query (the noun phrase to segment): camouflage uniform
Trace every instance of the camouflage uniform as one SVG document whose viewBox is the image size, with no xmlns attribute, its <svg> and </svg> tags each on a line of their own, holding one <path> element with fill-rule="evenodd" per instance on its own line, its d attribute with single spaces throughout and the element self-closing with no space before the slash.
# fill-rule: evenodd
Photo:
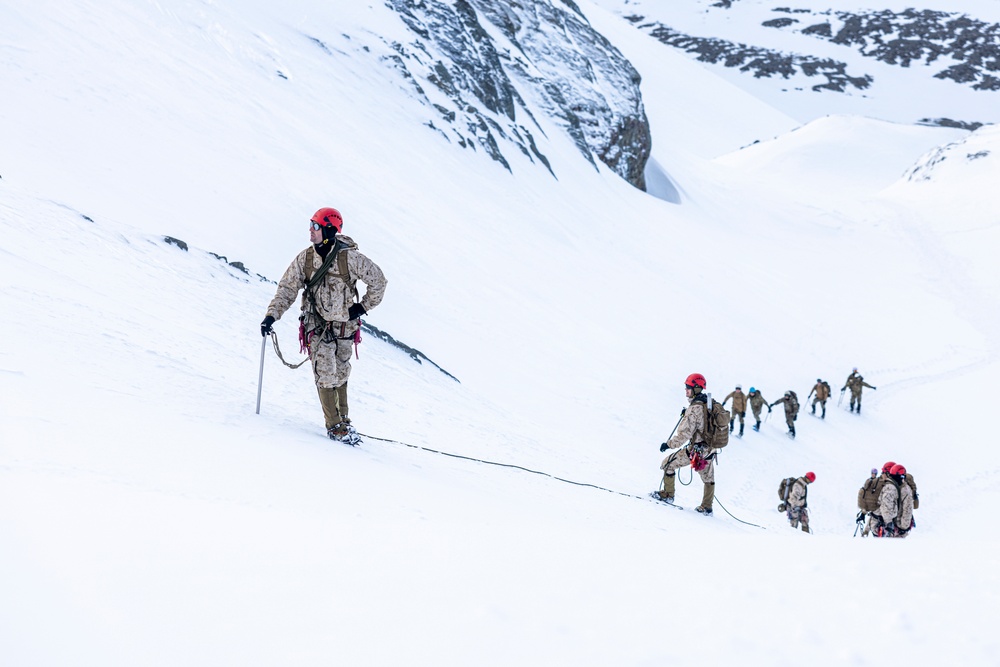
<svg viewBox="0 0 1000 667">
<path fill-rule="evenodd" d="M 899 484 L 899 513 L 896 522 L 896 526 L 900 537 L 904 537 L 912 526 L 914 497 L 911 487 L 910 487 L 903 478 Z"/>
<path fill-rule="evenodd" d="M 730 433 L 734 430 L 735 419 L 738 417 L 740 422 L 740 428 L 739 435 L 743 436 L 745 414 L 747 402 L 747 397 L 739 387 L 725 397 L 723 401 L 723 406 L 732 398 L 732 418 L 730 421 Z"/>
<path fill-rule="evenodd" d="M 801 528 L 803 532 L 809 532 L 809 519 L 806 500 L 807 496 L 808 479 L 804 477 L 799 477 L 793 484 L 786 503 L 786 514 L 792 528 L 798 528 L 801 521 Z"/>
<path fill-rule="evenodd" d="M 797 417 L 798 406 L 796 401 L 794 401 L 789 394 L 769 405 L 771 409 L 776 405 L 783 404 L 785 413 L 786 421 L 789 431 L 790 436 L 794 438 L 796 434 L 794 423 Z"/>
<path fill-rule="evenodd" d="M 877 535 L 877 527 L 881 524 L 884 528 L 884 537 L 893 535 L 894 521 L 897 517 L 899 492 L 896 484 L 887 473 L 883 473 L 881 481 L 881 490 L 879 496 L 879 509 L 872 513 L 870 524 L 871 531 Z"/>
<path fill-rule="evenodd" d="M 759 391 L 750 392 L 747 397 L 753 412 L 756 423 L 754 427 L 755 430 L 759 430 L 760 424 L 761 424 L 760 415 L 762 408 L 768 403 Z"/>
<path fill-rule="evenodd" d="M 864 381 L 863 377 L 855 369 L 848 377 L 842 390 L 842 392 L 849 387 L 851 392 L 850 405 L 850 411 L 855 412 L 855 403 L 859 414 L 861 410 L 861 400 L 863 387 L 867 387 L 873 389 L 877 388 Z"/>
<path fill-rule="evenodd" d="M 714 450 L 704 443 L 707 426 L 707 397 L 700 393 L 692 397 L 683 417 L 673 437 L 666 443 L 669 449 L 678 449 L 664 458 L 660 467 L 664 471 L 663 482 L 663 491 L 657 492 L 662 499 L 673 499 L 675 492 L 675 478 L 677 470 L 691 464 L 695 453 L 708 464 L 702 469 L 697 471 L 704 485 L 702 509 L 711 510 L 714 497 Z"/>
<path fill-rule="evenodd" d="M 302 323 L 306 334 L 311 336 L 310 355 L 316 384 L 324 412 L 326 427 L 330 429 L 348 419 L 347 383 L 351 370 L 352 345 L 355 333 L 360 326 L 360 319 L 351 320 L 348 312 L 357 294 L 352 282 L 360 280 L 366 284 L 366 292 L 360 303 L 367 313 L 382 301 L 387 282 L 380 268 L 357 249 L 357 245 L 348 236 L 338 235 L 332 253 L 346 252 L 349 281 L 339 274 L 337 257 L 333 259 L 329 271 L 314 291 L 315 310 L 304 295 L 302 301 Z M 289 309 L 306 285 L 306 258 L 312 256 L 312 276 L 320 269 L 324 260 L 319 251 L 307 248 L 297 255 L 280 280 L 274 297 L 268 306 L 267 315 L 277 320 Z"/>
<path fill-rule="evenodd" d="M 811 409 L 812 414 L 815 414 L 817 401 L 820 404 L 822 409 L 821 418 L 825 418 L 825 414 L 826 410 L 825 405 L 830 395 L 830 386 L 824 381 L 818 380 L 816 385 L 812 389 L 807 397 L 807 399 L 815 394 L 815 397 L 812 402 Z"/>
</svg>

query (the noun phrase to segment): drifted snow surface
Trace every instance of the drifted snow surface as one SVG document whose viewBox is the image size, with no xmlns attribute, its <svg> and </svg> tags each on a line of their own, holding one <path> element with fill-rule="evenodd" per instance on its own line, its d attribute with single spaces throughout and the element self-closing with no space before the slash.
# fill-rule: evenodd
<svg viewBox="0 0 1000 667">
<path fill-rule="evenodd" d="M 0 311 L 5 317 L 0 349 L 0 653 L 4 665 L 441 665 L 884 664 L 993 664 L 1000 645 L 992 631 L 1000 591 L 993 509 L 1000 500 L 1000 456 L 990 440 L 989 398 L 998 369 L 998 272 L 992 259 L 1000 202 L 992 189 L 971 190 L 947 160 L 919 182 L 906 175 L 963 139 L 973 154 L 995 149 L 995 134 L 903 126 L 849 116 L 826 117 L 790 133 L 784 116 L 760 103 L 730 125 L 694 127 L 703 93 L 724 100 L 731 86 L 696 67 L 675 70 L 673 96 L 658 88 L 646 95 L 656 162 L 680 205 L 640 193 L 606 170 L 596 173 L 550 123 L 543 152 L 557 156 L 557 180 L 524 159 L 509 174 L 483 155 L 452 146 L 421 124 L 419 102 L 344 36 L 400 30 L 387 12 L 301 2 L 280 12 L 260 5 L 72 5 L 56 14 L 22 3 L 0 10 L 0 88 L 10 92 L 0 110 Z M 267 348 L 261 414 L 254 415 L 263 313 L 279 274 L 306 241 L 305 219 L 327 203 L 343 209 L 347 231 L 390 278 L 386 299 L 368 320 L 425 353 L 462 382 L 366 336 L 351 381 L 352 417 L 367 439 L 357 450 L 326 440 L 309 370 L 287 371 Z M 698 370 L 719 399 L 737 383 L 756 386 L 773 402 L 788 388 L 804 399 L 818 375 L 838 389 L 853 365 L 871 382 L 860 418 L 831 402 L 824 422 L 802 413 L 795 442 L 786 439 L 780 413 L 721 453 L 715 517 L 668 509 L 645 498 L 659 484 L 659 451 L 683 407 L 682 378 Z M 855 496 L 869 469 L 890 459 L 904 463 L 921 485 L 916 530 L 905 542 L 854 538 Z M 586 3 L 580 5 L 646 78 L 660 81 L 661 45 L 627 40 L 631 27 Z M 775 508 L 781 477 L 817 472 L 809 493 L 814 535 L 792 531 Z M 297 358 L 293 312 L 276 327 L 286 356 Z M 691 509 L 702 495 L 699 481 L 678 491 L 678 503 Z M 262 52 L 295 76 L 274 80 Z M 995 151 L 966 165 L 996 172 Z M 741 151 L 757 119 L 764 141 Z M 302 32 L 323 37 L 333 54 L 316 49 Z M 188 252 L 163 242 L 166 234 L 190 243 Z M 678 154 L 665 138 L 682 135 L 688 142 Z M 248 264 L 246 275 L 210 253 Z"/>
</svg>

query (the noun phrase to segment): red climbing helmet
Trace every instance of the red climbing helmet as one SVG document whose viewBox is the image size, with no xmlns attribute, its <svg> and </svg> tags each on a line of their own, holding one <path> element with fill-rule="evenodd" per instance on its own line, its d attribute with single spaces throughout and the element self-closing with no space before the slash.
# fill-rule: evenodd
<svg viewBox="0 0 1000 667">
<path fill-rule="evenodd" d="M 906 475 L 906 470 L 904 466 L 900 464 L 895 464 L 889 471 L 891 475 L 895 475 L 904 476 Z"/>
<path fill-rule="evenodd" d="M 811 483 L 815 481 L 816 477 L 815 473 L 810 471 L 805 474 L 805 478 Z"/>
<path fill-rule="evenodd" d="M 323 227 L 332 226 L 335 228 L 337 233 L 341 232 L 343 224 L 343 220 L 340 212 L 336 209 L 328 207 L 320 208 L 312 217 L 311 221 Z"/>
<path fill-rule="evenodd" d="M 699 373 L 693 373 L 688 376 L 685 381 L 685 386 L 687 387 L 705 389 L 707 383 L 705 377 Z"/>
<path fill-rule="evenodd" d="M 896 465 L 895 462 L 889 461 L 883 465 L 882 470 L 883 473 L 887 473 L 891 474 L 891 471 L 892 467 Z"/>
</svg>

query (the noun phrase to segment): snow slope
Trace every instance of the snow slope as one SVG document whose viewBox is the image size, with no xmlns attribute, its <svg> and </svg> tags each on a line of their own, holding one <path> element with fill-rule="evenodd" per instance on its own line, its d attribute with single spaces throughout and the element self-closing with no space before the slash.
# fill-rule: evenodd
<svg viewBox="0 0 1000 667">
<path fill-rule="evenodd" d="M 895 181 L 960 133 L 833 116 L 793 131 L 786 117 L 697 67 L 647 75 L 661 63 L 654 49 L 621 47 L 647 81 L 664 84 L 646 99 L 658 165 L 677 184 L 680 204 L 638 192 L 606 170 L 597 173 L 543 118 L 557 179 L 525 160 L 506 172 L 481 153 L 462 151 L 422 125 L 420 104 L 363 50 L 402 29 L 386 7 L 299 1 L 281 9 L 255 4 L 12 3 L 0 11 L 0 89 L 12 92 L 0 109 L 0 312 L 6 314 L 0 360 L 0 655 L 11 665 L 340 664 L 770 664 L 807 655 L 816 664 L 952 661 L 991 665 L 998 647 L 990 631 L 998 597 L 996 541 L 985 529 L 1000 491 L 1000 459 L 965 406 L 987 395 L 998 365 L 997 269 L 987 261 L 995 228 L 963 226 L 952 205 L 973 196 L 947 160 L 931 182 Z M 267 350 L 261 414 L 254 414 L 263 312 L 279 274 L 306 241 L 305 221 L 320 204 L 341 207 L 347 231 L 389 276 L 388 296 L 368 321 L 418 349 L 460 381 L 366 336 L 351 381 L 352 415 L 368 442 L 353 450 L 325 440 L 309 371 L 287 371 Z M 682 377 L 702 371 L 717 398 L 739 383 L 758 386 L 772 402 L 788 387 L 805 396 L 818 374 L 838 387 L 855 364 L 879 390 L 866 392 L 862 418 L 830 404 L 825 422 L 802 414 L 796 441 L 788 441 L 778 413 L 721 454 L 715 518 L 665 508 L 645 498 L 659 481 L 659 451 L 683 404 Z M 870 469 L 890 458 L 904 463 L 919 479 L 922 503 L 913 537 L 899 542 L 853 539 L 856 491 Z M 815 470 L 810 496 L 814 536 L 793 532 L 774 508 L 780 478 Z M 697 116 L 704 91 L 747 110 L 736 125 Z M 295 318 L 277 323 L 284 354 L 295 358 Z M 691 508 L 701 499 L 698 483 L 679 488 L 679 503 Z M 979 153 L 993 137 L 982 130 L 966 138 Z M 995 194 L 978 191 L 979 208 L 995 211 Z M 311 47 L 303 34 L 324 38 L 331 53 Z M 162 241 L 165 234 L 188 242 L 188 252 Z M 610 16 L 581 2 L 597 25 Z M 211 253 L 247 263 L 246 275 Z M 690 132 L 665 125 L 682 117 Z"/>
</svg>

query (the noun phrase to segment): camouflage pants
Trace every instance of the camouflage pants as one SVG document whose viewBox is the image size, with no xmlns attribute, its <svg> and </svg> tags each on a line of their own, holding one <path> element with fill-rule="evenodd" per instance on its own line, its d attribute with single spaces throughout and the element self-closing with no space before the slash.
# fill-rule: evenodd
<svg viewBox="0 0 1000 667">
<path fill-rule="evenodd" d="M 740 411 L 734 411 L 732 414 L 730 423 L 733 424 L 738 417 L 741 425 L 744 424 L 745 414 L 745 409 Z"/>
<path fill-rule="evenodd" d="M 330 389 L 342 386 L 348 381 L 351 371 L 351 357 L 353 353 L 353 336 L 359 325 L 357 320 L 344 323 L 333 323 L 323 332 L 318 331 L 311 342 L 312 354 L 312 364 L 316 386 L 321 389 Z"/>
<path fill-rule="evenodd" d="M 893 537 L 897 536 L 895 526 L 891 521 L 887 526 L 880 515 L 873 512 L 868 514 L 868 522 L 863 532 L 863 537 L 869 534 L 880 537 Z M 881 528 L 882 534 L 878 535 Z"/>
<path fill-rule="evenodd" d="M 851 388 L 850 408 L 854 408 L 856 403 L 859 408 L 861 405 L 862 390 L 860 389 L 855 390 L 854 388 Z"/>
<path fill-rule="evenodd" d="M 786 513 L 789 521 L 792 528 L 798 528 L 801 521 L 801 528 L 803 532 L 809 532 L 809 518 L 807 508 L 803 506 L 799 508 L 789 508 Z"/>
<path fill-rule="evenodd" d="M 691 464 L 687 446 L 683 447 L 668 455 L 661 464 L 661 468 L 664 472 L 664 488 L 669 495 L 673 495 L 674 479 L 677 470 Z M 715 484 L 714 467 L 715 459 L 713 457 L 708 459 L 708 465 L 703 469 L 697 472 L 704 484 Z"/>
<path fill-rule="evenodd" d="M 817 402 L 821 405 L 823 411 L 825 414 L 825 406 L 827 399 L 821 399 L 817 397 L 812 400 L 812 412 L 815 412 Z"/>
</svg>

